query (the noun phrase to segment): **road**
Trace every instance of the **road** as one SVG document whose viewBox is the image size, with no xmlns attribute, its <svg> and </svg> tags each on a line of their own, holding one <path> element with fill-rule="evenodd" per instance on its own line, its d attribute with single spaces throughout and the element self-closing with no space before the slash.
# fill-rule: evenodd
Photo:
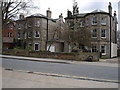
<svg viewBox="0 0 120 90">
<path fill-rule="evenodd" d="M 21 60 L 13 59 L 3 58 L 2 61 L 2 67 L 5 68 L 11 68 L 17 70 L 22 70 L 36 72 L 51 73 L 57 74 L 68 75 L 79 76 L 83 77 L 96 78 L 102 79 L 113 80 L 118 80 L 118 67 L 104 66 L 97 65 L 99 66 L 92 64 L 67 64 L 55 63 L 43 62 L 39 62 L 31 61 Z"/>
</svg>

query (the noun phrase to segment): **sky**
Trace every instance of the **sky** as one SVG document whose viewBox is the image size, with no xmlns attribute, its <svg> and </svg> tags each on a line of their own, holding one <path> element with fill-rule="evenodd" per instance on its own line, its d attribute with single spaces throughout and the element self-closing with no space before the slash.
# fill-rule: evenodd
<svg viewBox="0 0 120 90">
<path fill-rule="evenodd" d="M 31 11 L 31 14 L 39 13 L 45 15 L 46 15 L 46 11 L 49 7 L 52 12 L 52 18 L 54 19 L 58 18 L 61 13 L 62 13 L 64 18 L 67 16 L 67 10 L 73 11 L 71 10 L 73 10 L 72 8 L 73 4 L 73 0 L 34 0 L 33 3 L 35 6 L 39 7 L 39 9 L 37 10 Z M 117 16 L 118 14 L 118 3 L 120 0 L 76 0 L 76 1 L 78 4 L 79 9 L 79 13 L 88 13 L 93 11 L 97 9 L 98 9 L 108 12 L 108 5 L 110 1 L 112 4 L 113 9 L 113 13 L 115 9 L 117 12 Z"/>
</svg>

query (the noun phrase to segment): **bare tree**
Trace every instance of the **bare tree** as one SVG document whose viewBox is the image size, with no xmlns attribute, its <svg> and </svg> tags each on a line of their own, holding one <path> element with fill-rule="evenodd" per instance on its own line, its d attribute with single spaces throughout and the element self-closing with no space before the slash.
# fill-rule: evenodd
<svg viewBox="0 0 120 90">
<path fill-rule="evenodd" d="M 2 21 L 4 26 L 8 21 L 9 21 L 15 18 L 21 11 L 25 11 L 28 12 L 27 8 L 28 9 L 31 8 L 35 8 L 33 9 L 38 8 L 30 4 L 32 1 L 33 0 L 29 0 L 26 2 L 14 2 L 11 0 L 6 0 L 6 2 L 4 2 L 4 1 L 0 3 L 1 4 L 2 14 Z"/>
<path fill-rule="evenodd" d="M 51 27 L 51 36 L 50 34 L 51 37 L 49 39 L 49 43 L 50 41 L 49 46 L 47 50 L 48 51 L 50 51 L 50 48 L 54 42 L 58 41 L 63 40 L 63 37 L 62 36 L 64 32 L 64 22 L 61 20 L 57 20 L 55 25 Z"/>
<path fill-rule="evenodd" d="M 85 46 L 89 47 L 90 46 L 91 38 L 91 33 L 87 28 L 83 27 L 78 28 L 74 30 L 72 29 L 68 26 L 66 28 L 66 32 L 64 36 L 66 42 L 67 41 L 68 42 L 72 49 L 72 50 L 76 49 L 74 50 L 85 49 Z"/>
</svg>

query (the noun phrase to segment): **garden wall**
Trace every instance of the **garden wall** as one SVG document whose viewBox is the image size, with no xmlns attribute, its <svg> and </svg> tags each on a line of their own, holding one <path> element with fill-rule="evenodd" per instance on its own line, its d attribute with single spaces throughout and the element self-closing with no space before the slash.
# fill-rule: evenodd
<svg viewBox="0 0 120 90">
<path fill-rule="evenodd" d="M 67 53 L 62 53 L 58 52 L 60 53 L 56 52 L 47 52 L 43 51 L 45 52 L 37 51 L 32 51 L 18 50 L 11 50 L 6 52 L 8 53 L 7 54 L 11 55 L 20 56 L 34 57 L 43 58 L 48 58 L 59 59 L 72 60 L 83 61 L 87 60 L 89 56 L 92 56 L 94 58 L 91 60 L 95 61 L 99 61 L 99 59 L 97 53 L 93 53 L 83 52 Z M 6 54 L 6 53 L 2 53 L 5 54 Z"/>
</svg>

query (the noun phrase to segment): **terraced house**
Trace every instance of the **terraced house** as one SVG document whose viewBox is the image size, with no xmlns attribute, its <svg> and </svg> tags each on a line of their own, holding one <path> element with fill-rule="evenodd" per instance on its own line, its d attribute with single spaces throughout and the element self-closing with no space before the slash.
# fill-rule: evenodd
<svg viewBox="0 0 120 90">
<path fill-rule="evenodd" d="M 64 31 L 64 29 L 62 28 L 64 25 L 63 18 L 62 14 L 60 15 L 58 19 L 52 19 L 52 13 L 49 8 L 46 12 L 46 16 L 45 16 L 41 14 L 36 14 L 26 17 L 23 16 L 25 15 L 20 15 L 19 21 L 18 19 L 16 22 L 16 28 L 17 26 L 16 35 L 17 35 L 16 39 L 18 42 L 18 46 L 19 46 L 25 49 L 26 48 L 30 47 L 33 49 L 31 50 L 40 51 L 45 51 L 49 49 L 49 51 L 54 52 L 63 52 L 63 49 L 62 49 L 64 46 L 63 42 L 61 38 L 62 38 L 62 33 L 61 31 L 65 32 Z"/>
<path fill-rule="evenodd" d="M 108 8 L 108 12 L 106 12 L 102 10 L 95 10 L 89 13 L 79 13 L 79 12 L 76 2 L 75 3 L 73 7 L 73 13 L 70 11 L 68 11 L 68 16 L 65 18 L 65 22 L 68 24 L 70 28 L 74 30 L 76 27 L 77 24 L 77 28 L 85 27 L 85 28 L 90 30 L 91 32 L 91 39 L 92 37 L 91 45 L 92 49 L 91 47 L 91 52 L 98 52 L 102 58 L 107 58 L 116 57 L 117 55 L 117 24 L 118 24 L 116 16 L 116 11 L 114 11 L 114 15 L 112 15 L 112 7 L 111 3 L 109 3 Z M 78 23 L 75 23 L 76 22 Z"/>
</svg>

